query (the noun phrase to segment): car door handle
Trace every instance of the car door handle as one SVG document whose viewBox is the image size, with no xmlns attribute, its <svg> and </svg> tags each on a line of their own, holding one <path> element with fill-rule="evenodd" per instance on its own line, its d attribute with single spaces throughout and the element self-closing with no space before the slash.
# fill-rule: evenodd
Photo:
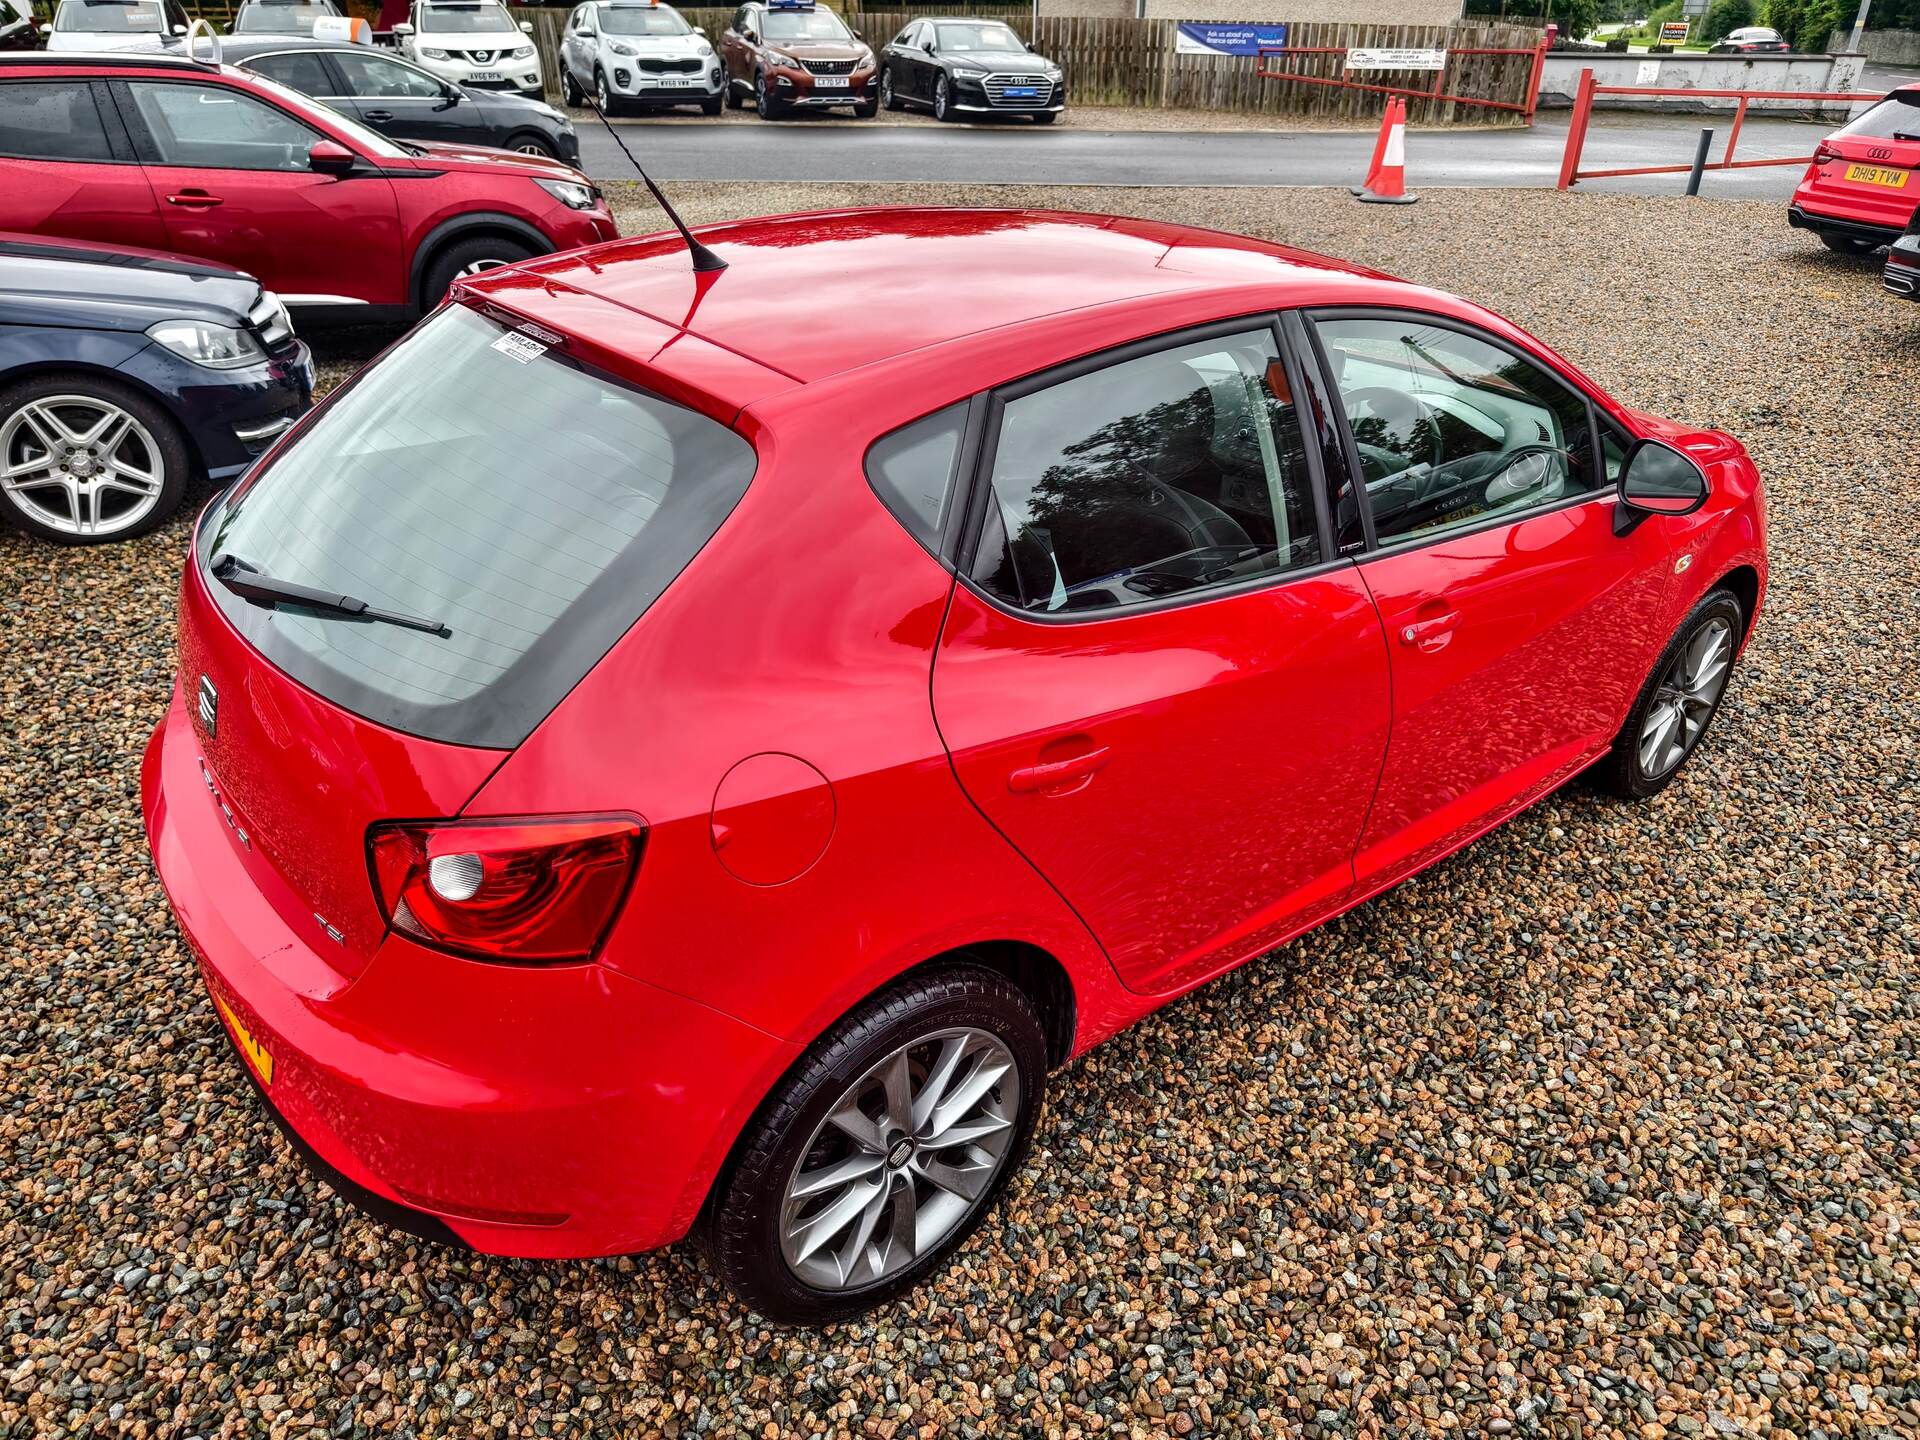
<svg viewBox="0 0 1920 1440">
<path fill-rule="evenodd" d="M 371 110 L 363 112 L 363 118 L 370 122 L 377 123 L 384 123 L 390 121 L 394 118 L 393 112 L 386 110 Z"/>
<path fill-rule="evenodd" d="M 1063 760 L 1041 763 L 1016 769 L 1009 774 L 1007 783 L 1010 790 L 1016 793 L 1044 792 L 1090 778 L 1107 764 L 1110 757 L 1110 747 L 1100 746 Z"/>
<path fill-rule="evenodd" d="M 168 203 L 185 208 L 194 209 L 206 209 L 216 207 L 224 203 L 221 198 L 200 190 L 190 190 L 167 196 Z"/>
<path fill-rule="evenodd" d="M 1399 632 L 1400 642 L 1429 654 L 1444 648 L 1450 641 L 1460 619 L 1459 613 L 1450 607 L 1431 604 L 1420 609 L 1416 618 L 1403 624 Z"/>
</svg>

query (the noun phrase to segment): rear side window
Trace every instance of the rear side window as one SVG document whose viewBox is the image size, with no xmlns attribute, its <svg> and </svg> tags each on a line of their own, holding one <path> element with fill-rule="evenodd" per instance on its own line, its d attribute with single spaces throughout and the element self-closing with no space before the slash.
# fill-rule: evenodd
<svg viewBox="0 0 1920 1440">
<path fill-rule="evenodd" d="M 423 98 L 442 101 L 446 93 L 444 86 L 428 74 L 388 58 L 375 55 L 340 52 L 333 57 L 345 80 L 347 94 L 362 98 Z"/>
<path fill-rule="evenodd" d="M 336 93 L 336 85 L 321 54 L 310 51 L 294 51 L 245 62 L 246 68 L 312 96 L 323 96 Z"/>
<path fill-rule="evenodd" d="M 114 158 L 91 87 L 82 82 L 63 80 L 0 83 L 0 154 L 37 159 L 106 161 Z"/>
<path fill-rule="evenodd" d="M 456 305 L 419 327 L 325 410 L 302 437 L 212 516 L 200 541 L 203 566 L 229 554 L 273 577 L 351 595 L 379 608 L 439 621 L 447 636 L 247 603 L 207 573 L 209 591 L 248 641 L 296 680 L 355 713 L 403 731 L 446 742 L 505 748 L 518 745 L 668 586 L 744 494 L 756 462 L 745 440 L 711 420 L 534 343 Z"/>
<path fill-rule="evenodd" d="M 1126 360 L 1008 400 L 1004 406 L 991 471 L 991 505 L 971 573 L 974 581 L 1015 608 L 1037 612 L 1092 611 L 1177 597 L 1317 563 L 1321 556 L 1300 427 L 1272 332 L 1265 327 Z"/>
<path fill-rule="evenodd" d="M 897 430 L 875 442 L 868 452 L 866 466 L 871 487 L 902 524 L 930 551 L 938 553 L 954 485 L 954 470 L 959 454 L 969 406 L 963 402 Z"/>
<path fill-rule="evenodd" d="M 1836 132 L 1837 137 L 1864 139 L 1920 140 L 1920 90 L 1895 93 L 1853 120 Z"/>
</svg>

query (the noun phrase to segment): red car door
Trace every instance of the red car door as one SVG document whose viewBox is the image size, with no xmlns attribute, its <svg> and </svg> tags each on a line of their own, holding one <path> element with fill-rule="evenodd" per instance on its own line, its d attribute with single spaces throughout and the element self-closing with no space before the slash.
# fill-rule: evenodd
<svg viewBox="0 0 1920 1440">
<path fill-rule="evenodd" d="M 1247 320 L 1111 353 L 995 396 L 977 543 L 951 605 L 933 670 L 934 711 L 960 780 L 977 806 L 1077 910 L 1130 988 L 1165 993 L 1254 954 L 1327 914 L 1352 891 L 1351 858 L 1384 756 L 1389 706 L 1386 649 L 1377 616 L 1353 565 L 1331 559 L 1285 368 L 1270 324 Z"/>
<path fill-rule="evenodd" d="M 104 242 L 153 249 L 166 249 L 166 232 L 143 171 L 113 113 L 104 83 L 70 75 L 59 78 L 0 80 L 0 231 Z"/>
<path fill-rule="evenodd" d="M 394 305 L 406 303 L 406 268 L 392 183 L 377 171 L 344 177 L 314 172 L 307 154 L 316 141 L 335 138 L 238 85 L 197 78 L 115 80 L 114 94 L 147 164 L 147 176 L 167 228 L 169 249 L 230 264 L 252 273 L 293 304 L 361 303 Z"/>
<path fill-rule="evenodd" d="M 1625 441 L 1578 389 L 1540 359 L 1453 321 L 1405 312 L 1346 312 L 1318 317 L 1314 327 L 1363 482 L 1373 547 L 1359 565 L 1388 635 L 1393 695 L 1392 738 L 1376 799 L 1356 856 L 1356 881 L 1368 890 L 1390 883 L 1472 838 L 1570 775 L 1606 749 L 1667 635 L 1671 555 L 1654 522 L 1619 536 L 1612 488 Z M 1349 528 L 1361 517 L 1349 506 L 1342 511 Z"/>
</svg>

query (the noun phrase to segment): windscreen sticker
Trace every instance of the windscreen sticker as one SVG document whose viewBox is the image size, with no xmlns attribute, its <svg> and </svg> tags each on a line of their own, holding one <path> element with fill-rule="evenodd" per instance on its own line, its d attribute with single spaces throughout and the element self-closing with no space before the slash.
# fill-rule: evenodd
<svg viewBox="0 0 1920 1440">
<path fill-rule="evenodd" d="M 516 332 L 508 332 L 500 336 L 492 343 L 491 348 L 504 354 L 522 364 L 526 364 L 546 353 L 549 347 Z"/>
</svg>

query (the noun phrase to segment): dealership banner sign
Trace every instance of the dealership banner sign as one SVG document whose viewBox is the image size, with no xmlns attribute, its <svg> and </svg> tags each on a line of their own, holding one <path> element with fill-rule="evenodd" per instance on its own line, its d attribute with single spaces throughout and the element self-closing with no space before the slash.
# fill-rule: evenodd
<svg viewBox="0 0 1920 1440">
<path fill-rule="evenodd" d="M 1255 56 L 1263 49 L 1277 49 L 1285 46 L 1287 33 L 1286 24 L 1226 24 L 1180 22 L 1178 26 L 1176 52 L 1187 55 L 1232 55 Z"/>
<path fill-rule="evenodd" d="M 1353 48 L 1348 51 L 1345 68 L 1349 70 L 1415 70 L 1438 71 L 1445 69 L 1446 49 L 1392 48 Z"/>
</svg>

